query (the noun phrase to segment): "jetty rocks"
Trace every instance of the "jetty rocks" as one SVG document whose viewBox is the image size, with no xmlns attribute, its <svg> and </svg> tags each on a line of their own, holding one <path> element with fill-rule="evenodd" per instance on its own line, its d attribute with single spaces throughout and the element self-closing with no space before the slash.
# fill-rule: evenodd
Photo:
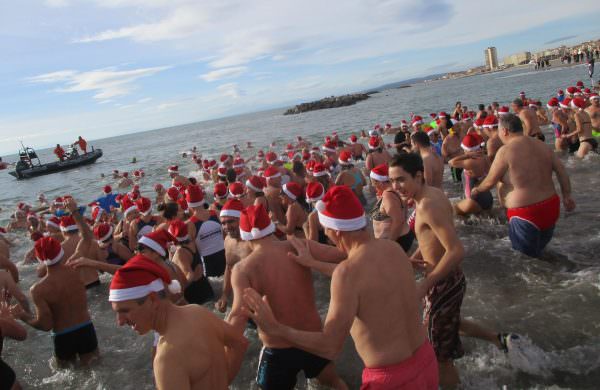
<svg viewBox="0 0 600 390">
<path fill-rule="evenodd" d="M 332 96 L 316 101 L 298 104 L 294 107 L 287 110 L 284 115 L 298 114 L 310 111 L 324 109 L 340 107 L 353 105 L 360 101 L 368 99 L 370 94 L 364 93 L 358 93 L 354 94 L 350 94 L 341 96 Z"/>
</svg>

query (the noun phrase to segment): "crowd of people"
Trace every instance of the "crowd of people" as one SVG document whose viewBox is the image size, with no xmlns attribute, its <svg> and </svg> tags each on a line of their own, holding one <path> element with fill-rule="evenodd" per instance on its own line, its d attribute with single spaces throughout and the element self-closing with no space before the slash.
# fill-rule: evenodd
<svg viewBox="0 0 600 390">
<path fill-rule="evenodd" d="M 244 330 L 256 326 L 263 346 L 258 363 L 256 382 L 261 389 L 293 389 L 299 372 L 335 390 L 349 388 L 333 365 L 349 334 L 364 365 L 361 389 L 423 389 L 454 388 L 460 381 L 454 362 L 465 354 L 460 337 L 477 337 L 507 352 L 518 343 L 519 335 L 487 329 L 460 316 L 467 283 L 461 265 L 466 253 L 455 226 L 455 217 L 490 213 L 494 206 L 506 212 L 508 233 L 513 249 L 538 258 L 553 236 L 562 203 L 566 212 L 575 209 L 569 177 L 557 152 L 573 152 L 580 158 L 597 149 L 596 132 L 600 131 L 599 96 L 579 83 L 558 92 L 545 106 L 521 93 L 509 107 L 494 103 L 475 112 L 458 102 L 452 113 L 442 112 L 374 128 L 343 140 L 335 132 L 317 146 L 300 137 L 277 153 L 274 145 L 266 152 L 260 150 L 245 161 L 236 145 L 233 154 L 223 153 L 217 160 L 190 156 L 201 172 L 196 176 L 184 175 L 176 164 L 165 169 L 171 186 L 155 185 L 153 194 L 142 194 L 138 182 L 145 174 L 138 169 L 131 179 L 126 172 L 112 172 L 120 193 L 105 185 L 102 196 L 83 207 L 67 194 L 50 201 L 41 195 L 37 207 L 20 201 L 9 224 L 0 233 L 0 288 L 7 292 L 0 303 L 0 336 L 21 340 L 27 337 L 23 323 L 40 330 L 52 332 L 55 359 L 60 366 L 95 364 L 99 345 L 85 291 L 100 286 L 99 272 L 113 274 L 108 295 L 119 326 L 130 325 L 138 334 L 154 333 L 153 363 L 154 379 L 158 389 L 226 389 L 238 373 L 248 346 Z M 39 261 L 38 280 L 30 289 L 31 303 L 18 287 L 19 270 L 11 259 L 11 234 L 27 230 L 33 244 L 24 261 Z M 325 319 L 321 320 L 315 300 L 313 270 L 330 277 L 330 301 Z M 444 191 L 443 176 L 447 165 L 454 183 L 462 183 L 465 198 L 452 204 Z M 19 388 L 14 371 L 0 358 L 1 389 Z M 552 124 L 555 134 L 554 150 L 547 145 L 541 126 Z M 223 277 L 222 289 L 215 288 L 214 277 Z M 394 143 L 386 144 L 383 135 L 394 135 Z M 223 321 L 213 310 L 227 314 Z"/>
</svg>

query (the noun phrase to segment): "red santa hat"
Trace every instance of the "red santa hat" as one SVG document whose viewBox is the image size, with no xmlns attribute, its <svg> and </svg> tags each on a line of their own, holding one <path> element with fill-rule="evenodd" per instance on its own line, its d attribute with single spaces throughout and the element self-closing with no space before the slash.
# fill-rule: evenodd
<svg viewBox="0 0 600 390">
<path fill-rule="evenodd" d="M 577 88 L 573 86 L 569 86 L 566 90 L 568 95 L 573 95 L 577 92 Z"/>
<path fill-rule="evenodd" d="M 560 88 L 557 92 L 557 93 L 559 96 L 564 95 L 564 91 L 561 89 Z"/>
<path fill-rule="evenodd" d="M 105 241 L 109 239 L 112 235 L 114 231 L 114 230 L 111 224 L 107 223 L 100 223 L 94 227 L 93 232 L 94 236 L 98 243 L 104 242 Z"/>
<path fill-rule="evenodd" d="M 173 186 L 172 186 L 167 189 L 166 194 L 167 198 L 172 202 L 175 202 L 180 196 L 180 192 L 178 188 Z"/>
<path fill-rule="evenodd" d="M 229 199 L 223 206 L 220 212 L 220 217 L 229 217 L 240 218 L 242 210 L 245 209 L 241 201 L 237 199 Z"/>
<path fill-rule="evenodd" d="M 389 169 L 388 165 L 386 164 L 382 164 L 377 166 L 372 169 L 369 176 L 374 180 L 381 182 L 385 182 L 389 181 L 388 169 Z"/>
<path fill-rule="evenodd" d="M 510 113 L 509 108 L 510 107 L 504 106 L 501 107 L 497 110 L 499 116 L 506 115 Z"/>
<path fill-rule="evenodd" d="M 327 169 L 324 164 L 320 163 L 315 163 L 312 171 L 313 176 L 318 177 L 329 175 L 329 173 Z"/>
<path fill-rule="evenodd" d="M 316 154 L 316 155 L 320 154 L 320 152 L 319 148 L 315 146 L 316 147 L 312 147 L 310 151 L 310 154 Z"/>
<path fill-rule="evenodd" d="M 322 150 L 325 152 L 335 153 L 336 151 L 336 147 L 334 143 L 330 141 L 328 141 L 322 146 Z"/>
<path fill-rule="evenodd" d="M 266 155 L 266 159 L 267 163 L 271 164 L 275 164 L 278 160 L 278 157 L 276 153 L 272 151 L 269 151 Z"/>
<path fill-rule="evenodd" d="M 438 130 L 428 125 L 426 125 L 426 127 L 424 129 L 427 135 L 430 136 L 435 135 L 433 134 L 439 133 Z"/>
<path fill-rule="evenodd" d="M 334 186 L 329 189 L 322 200 L 318 201 L 315 207 L 318 212 L 319 221 L 324 227 L 340 231 L 354 231 L 359 230 L 365 227 L 367 222 L 363 208 L 358 198 L 348 186 Z"/>
<path fill-rule="evenodd" d="M 139 254 L 129 260 L 124 266 L 117 270 L 111 281 L 109 296 L 109 302 L 116 302 L 139 299 L 147 296 L 152 292 L 159 292 L 165 290 L 165 285 L 170 293 L 176 294 L 181 292 L 181 286 L 178 281 L 171 278 L 167 269 L 159 264 L 143 255 Z"/>
<path fill-rule="evenodd" d="M 39 261 L 47 266 L 53 265 L 57 263 L 62 259 L 64 255 L 64 251 L 59 241 L 52 237 L 42 237 L 35 241 L 34 248 L 35 256 Z"/>
<path fill-rule="evenodd" d="M 348 151 L 342 151 L 339 156 L 338 160 L 339 164 L 344 165 L 351 165 L 352 163 L 352 154 Z"/>
<path fill-rule="evenodd" d="M 441 120 L 442 119 L 447 118 L 447 113 L 442 111 L 442 112 L 439 113 L 438 116 Z"/>
<path fill-rule="evenodd" d="M 488 115 L 484 120 L 482 127 L 487 128 L 491 128 L 498 127 L 498 119 L 496 116 L 492 115 Z"/>
<path fill-rule="evenodd" d="M 105 185 L 103 188 L 103 192 L 104 194 L 108 194 L 112 193 L 112 189 L 110 185 Z"/>
<path fill-rule="evenodd" d="M 275 226 L 272 222 L 267 212 L 262 204 L 252 205 L 241 212 L 240 221 L 240 235 L 242 240 L 249 241 L 263 238 L 275 232 Z"/>
<path fill-rule="evenodd" d="M 468 133 L 463 139 L 461 143 L 461 147 L 466 151 L 475 151 L 479 150 L 482 146 L 483 140 L 481 136 L 480 136 L 476 133 Z"/>
<path fill-rule="evenodd" d="M 61 231 L 65 232 L 78 230 L 78 227 L 76 223 L 74 218 L 70 215 L 66 216 L 61 217 L 60 226 Z"/>
<path fill-rule="evenodd" d="M 281 174 L 279 170 L 276 167 L 270 166 L 266 168 L 263 174 L 266 179 L 273 179 L 281 176 Z"/>
<path fill-rule="evenodd" d="M 259 150 L 257 153 L 257 157 L 259 161 L 263 159 L 265 156 L 265 154 L 263 150 Z"/>
<path fill-rule="evenodd" d="M 522 91 L 518 94 L 523 97 L 526 95 L 524 91 Z"/>
<path fill-rule="evenodd" d="M 60 229 L 60 220 L 58 217 L 54 216 L 53 216 L 47 220 L 46 223 L 46 227 L 51 226 L 57 229 Z"/>
<path fill-rule="evenodd" d="M 157 229 L 147 234 L 142 236 L 138 241 L 139 244 L 142 244 L 151 249 L 157 253 L 162 257 L 164 257 L 167 255 L 168 243 L 175 241 L 175 238 L 167 231 L 163 229 Z"/>
<path fill-rule="evenodd" d="M 164 188 L 162 184 L 158 183 L 157 182 L 154 186 L 154 190 L 157 192 L 162 191 Z"/>
<path fill-rule="evenodd" d="M 219 199 L 223 199 L 227 197 L 228 192 L 227 185 L 224 183 L 220 182 L 214 185 L 213 194 L 215 198 Z"/>
<path fill-rule="evenodd" d="M 559 107 L 559 101 L 556 97 L 552 97 L 547 103 L 547 107 L 550 109 L 556 108 Z"/>
<path fill-rule="evenodd" d="M 580 80 L 581 81 L 577 81 L 576 85 L 579 89 L 580 88 L 584 87 L 584 83 Z"/>
<path fill-rule="evenodd" d="M 254 175 L 252 176 L 246 180 L 246 186 L 256 192 L 262 192 L 267 185 L 266 180 L 262 177 Z"/>
<path fill-rule="evenodd" d="M 219 159 L 220 162 L 222 163 L 226 162 L 229 158 L 230 157 L 226 154 L 221 154 L 220 158 Z"/>
<path fill-rule="evenodd" d="M 311 155 L 306 151 L 305 150 L 302 154 L 302 160 L 304 161 L 308 161 L 310 159 Z"/>
<path fill-rule="evenodd" d="M 570 98 L 566 98 L 561 102 L 560 101 L 559 106 L 564 109 L 568 109 L 570 108 L 570 104 L 572 99 Z"/>
<path fill-rule="evenodd" d="M 177 242 L 183 242 L 189 239 L 188 232 L 187 224 L 179 219 L 174 219 L 169 223 L 168 232 L 175 238 Z"/>
<path fill-rule="evenodd" d="M 197 208 L 195 207 L 200 207 L 204 205 L 204 192 L 200 186 L 196 185 L 190 185 L 187 187 L 185 199 L 188 207 Z"/>
<path fill-rule="evenodd" d="M 212 168 L 216 167 L 217 165 L 217 161 L 215 159 L 211 159 L 210 161 L 209 159 L 209 167 Z"/>
<path fill-rule="evenodd" d="M 137 207 L 141 214 L 145 216 L 149 215 L 152 211 L 152 204 L 150 199 L 145 197 L 139 197 L 136 201 L 135 203 Z"/>
<path fill-rule="evenodd" d="M 240 158 L 235 158 L 233 164 L 233 168 L 241 168 L 245 167 L 245 163 L 244 159 Z"/>
<path fill-rule="evenodd" d="M 414 116 L 412 120 L 412 126 L 414 126 L 419 125 L 423 123 L 423 121 L 422 117 L 417 115 L 418 116 Z"/>
<path fill-rule="evenodd" d="M 356 144 L 358 140 L 357 136 L 353 134 L 352 134 L 349 139 L 351 144 Z"/>
<path fill-rule="evenodd" d="M 407 128 L 409 127 L 407 121 L 405 120 L 401 120 L 401 128 Z"/>
<path fill-rule="evenodd" d="M 293 145 L 290 143 L 288 143 L 286 147 L 286 151 L 293 151 L 294 149 Z"/>
<path fill-rule="evenodd" d="M 310 182 L 306 187 L 306 200 L 309 202 L 314 202 L 318 201 L 322 199 L 324 194 L 324 188 L 322 184 L 318 182 Z"/>
<path fill-rule="evenodd" d="M 580 110 L 581 110 L 585 109 L 586 105 L 585 99 L 579 97 L 573 98 L 570 103 L 570 105 L 572 108 L 576 108 Z"/>
<path fill-rule="evenodd" d="M 178 167 L 177 165 L 173 165 L 168 167 L 168 173 L 178 173 Z"/>
<path fill-rule="evenodd" d="M 589 96 L 590 101 L 593 100 L 599 100 L 600 98 L 599 94 L 593 93 Z"/>
<path fill-rule="evenodd" d="M 379 139 L 376 137 L 371 137 L 368 143 L 369 149 L 376 149 L 380 147 Z"/>
<path fill-rule="evenodd" d="M 226 177 L 227 175 L 227 167 L 222 165 L 217 169 L 217 172 L 218 176 L 222 177 Z"/>
<path fill-rule="evenodd" d="M 302 188 L 298 183 L 294 182 L 288 182 L 282 186 L 282 191 L 291 199 L 295 201 L 299 197 L 302 195 Z"/>
<path fill-rule="evenodd" d="M 475 121 L 474 126 L 476 128 L 482 128 L 485 120 L 484 118 L 480 118 Z"/>
<path fill-rule="evenodd" d="M 120 201 L 121 205 L 121 209 L 125 217 L 126 216 L 137 209 L 137 207 L 135 204 L 129 196 L 123 196 Z"/>
<path fill-rule="evenodd" d="M 245 188 L 243 183 L 239 182 L 233 182 L 228 186 L 229 193 L 232 197 L 238 199 L 244 196 L 245 194 Z"/>
</svg>

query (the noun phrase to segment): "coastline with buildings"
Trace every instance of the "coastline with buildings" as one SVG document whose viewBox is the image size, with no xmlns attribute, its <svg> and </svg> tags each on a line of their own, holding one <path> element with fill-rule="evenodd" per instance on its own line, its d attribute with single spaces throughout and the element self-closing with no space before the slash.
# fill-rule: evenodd
<svg viewBox="0 0 600 390">
<path fill-rule="evenodd" d="M 489 47 L 484 50 L 484 65 L 457 72 L 450 72 L 442 76 L 428 81 L 438 80 L 455 79 L 487 73 L 498 72 L 517 67 L 531 67 L 535 69 L 547 67 L 558 67 L 573 66 L 583 64 L 592 57 L 597 60 L 600 54 L 600 40 L 593 40 L 580 43 L 569 47 L 564 45 L 558 47 L 535 52 L 525 51 L 511 54 L 504 57 L 501 63 L 498 59 L 498 55 L 496 47 Z"/>
</svg>

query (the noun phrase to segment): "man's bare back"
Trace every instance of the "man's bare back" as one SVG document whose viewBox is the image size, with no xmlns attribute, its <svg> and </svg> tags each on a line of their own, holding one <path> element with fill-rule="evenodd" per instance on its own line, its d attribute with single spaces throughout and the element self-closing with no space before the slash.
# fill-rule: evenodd
<svg viewBox="0 0 600 390">
<path fill-rule="evenodd" d="M 519 112 L 519 116 L 523 123 L 523 131 L 525 135 L 531 137 L 539 135 L 537 134 L 542 134 L 541 130 L 539 126 L 537 115 L 528 108 L 524 108 Z"/>
<path fill-rule="evenodd" d="M 442 189 L 443 173 L 444 165 L 440 157 L 436 153 L 432 152 L 430 148 L 428 149 L 423 148 L 420 152 L 423 162 L 425 170 L 425 179 L 427 184 L 434 187 Z"/>
</svg>

